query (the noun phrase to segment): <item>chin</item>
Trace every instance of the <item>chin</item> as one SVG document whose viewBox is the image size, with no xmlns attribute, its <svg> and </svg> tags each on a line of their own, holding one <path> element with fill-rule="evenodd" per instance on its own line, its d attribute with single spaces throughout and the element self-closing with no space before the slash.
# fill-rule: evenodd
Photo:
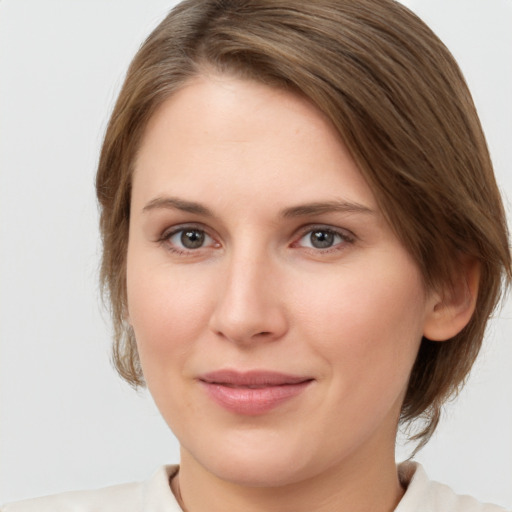
<svg viewBox="0 0 512 512">
<path fill-rule="evenodd" d="M 189 452 L 195 460 L 207 471 L 220 479 L 233 484 L 248 487 L 282 487 L 302 481 L 312 476 L 315 471 L 315 461 L 309 454 L 303 443 L 290 442 L 286 443 L 281 439 L 261 437 L 250 443 L 244 442 L 241 438 L 239 443 L 232 442 L 220 442 L 214 447 L 210 446 L 208 450 L 197 449 L 198 457 Z"/>
<path fill-rule="evenodd" d="M 237 458 L 233 458 L 229 461 L 215 462 L 212 466 L 205 468 L 219 478 L 236 485 L 247 487 L 283 487 L 297 483 L 306 478 L 305 469 L 296 464 L 291 461 L 286 461 L 280 460 L 274 456 L 271 460 L 248 461 Z"/>
</svg>

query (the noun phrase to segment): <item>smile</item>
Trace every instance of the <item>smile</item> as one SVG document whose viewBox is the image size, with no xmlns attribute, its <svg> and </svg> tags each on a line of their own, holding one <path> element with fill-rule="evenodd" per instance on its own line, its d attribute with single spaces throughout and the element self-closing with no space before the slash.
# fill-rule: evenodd
<svg viewBox="0 0 512 512">
<path fill-rule="evenodd" d="M 238 414 L 252 416 L 266 413 L 274 409 L 305 391 L 314 379 L 302 376 L 296 376 L 273 372 L 264 371 L 239 372 L 231 370 L 222 370 L 203 375 L 198 379 L 211 399 L 217 404 L 231 412 Z"/>
</svg>

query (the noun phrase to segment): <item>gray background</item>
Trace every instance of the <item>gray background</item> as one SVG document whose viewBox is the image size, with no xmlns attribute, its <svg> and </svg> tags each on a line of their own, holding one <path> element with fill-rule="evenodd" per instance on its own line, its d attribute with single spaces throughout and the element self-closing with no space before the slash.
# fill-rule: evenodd
<svg viewBox="0 0 512 512">
<path fill-rule="evenodd" d="M 110 326 L 100 304 L 97 281 L 99 250 L 93 181 L 101 137 L 127 65 L 142 40 L 175 2 L 160 0 L 4 0 L 0 2 L 0 378 L 0 503 L 25 497 L 147 478 L 158 465 L 178 461 L 178 445 L 145 392 L 135 393 L 116 376 L 109 363 Z M 419 456 L 431 477 L 446 482 L 458 491 L 512 507 L 512 342 L 511 305 L 507 302 L 500 316 L 491 323 L 484 351 L 460 400 L 448 406 L 445 419 L 431 443 Z M 512 197 L 511 151 L 512 131 L 512 0 L 410 0 L 405 2 L 431 25 L 454 53 L 467 77 L 485 129 L 501 187 L 507 199 Z M 407 447 L 398 450 L 399 460 L 407 451 Z"/>
</svg>

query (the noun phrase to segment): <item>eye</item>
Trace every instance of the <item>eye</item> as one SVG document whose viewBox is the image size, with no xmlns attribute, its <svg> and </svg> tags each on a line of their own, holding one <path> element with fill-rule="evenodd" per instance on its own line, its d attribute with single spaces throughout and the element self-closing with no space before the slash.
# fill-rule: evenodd
<svg viewBox="0 0 512 512">
<path fill-rule="evenodd" d="M 174 252 L 181 253 L 192 251 L 206 247 L 215 245 L 215 241 L 204 230 L 194 227 L 181 227 L 170 232 L 164 233 L 160 240 L 168 245 L 169 249 Z"/>
<path fill-rule="evenodd" d="M 346 233 L 329 228 L 321 227 L 308 230 L 296 243 L 296 245 L 303 247 L 315 249 L 330 249 L 345 243 L 351 243 L 355 240 Z"/>
</svg>

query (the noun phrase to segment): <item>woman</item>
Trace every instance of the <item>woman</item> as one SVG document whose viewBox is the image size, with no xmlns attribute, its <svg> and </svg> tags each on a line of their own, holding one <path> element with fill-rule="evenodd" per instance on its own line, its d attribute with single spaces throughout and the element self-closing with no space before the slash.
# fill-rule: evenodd
<svg viewBox="0 0 512 512">
<path fill-rule="evenodd" d="M 510 278 L 510 261 L 504 216 L 481 129 L 462 76 L 446 49 L 418 19 L 395 2 L 190 2 L 181 3 L 150 36 L 133 61 L 106 134 L 97 176 L 104 250 L 102 273 L 113 307 L 116 364 L 122 376 L 134 385 L 146 384 L 181 446 L 181 467 L 164 469 L 146 485 L 53 498 L 26 506 L 52 509 L 78 502 L 91 511 L 99 503 L 121 509 L 218 510 L 439 510 L 495 510 L 429 482 L 421 468 L 408 463 L 396 469 L 393 452 L 398 423 L 425 418 L 416 438 L 420 446 L 429 440 L 438 422 L 441 404 L 460 388 L 478 353 L 487 319 L 497 302 L 502 281 Z"/>
</svg>

